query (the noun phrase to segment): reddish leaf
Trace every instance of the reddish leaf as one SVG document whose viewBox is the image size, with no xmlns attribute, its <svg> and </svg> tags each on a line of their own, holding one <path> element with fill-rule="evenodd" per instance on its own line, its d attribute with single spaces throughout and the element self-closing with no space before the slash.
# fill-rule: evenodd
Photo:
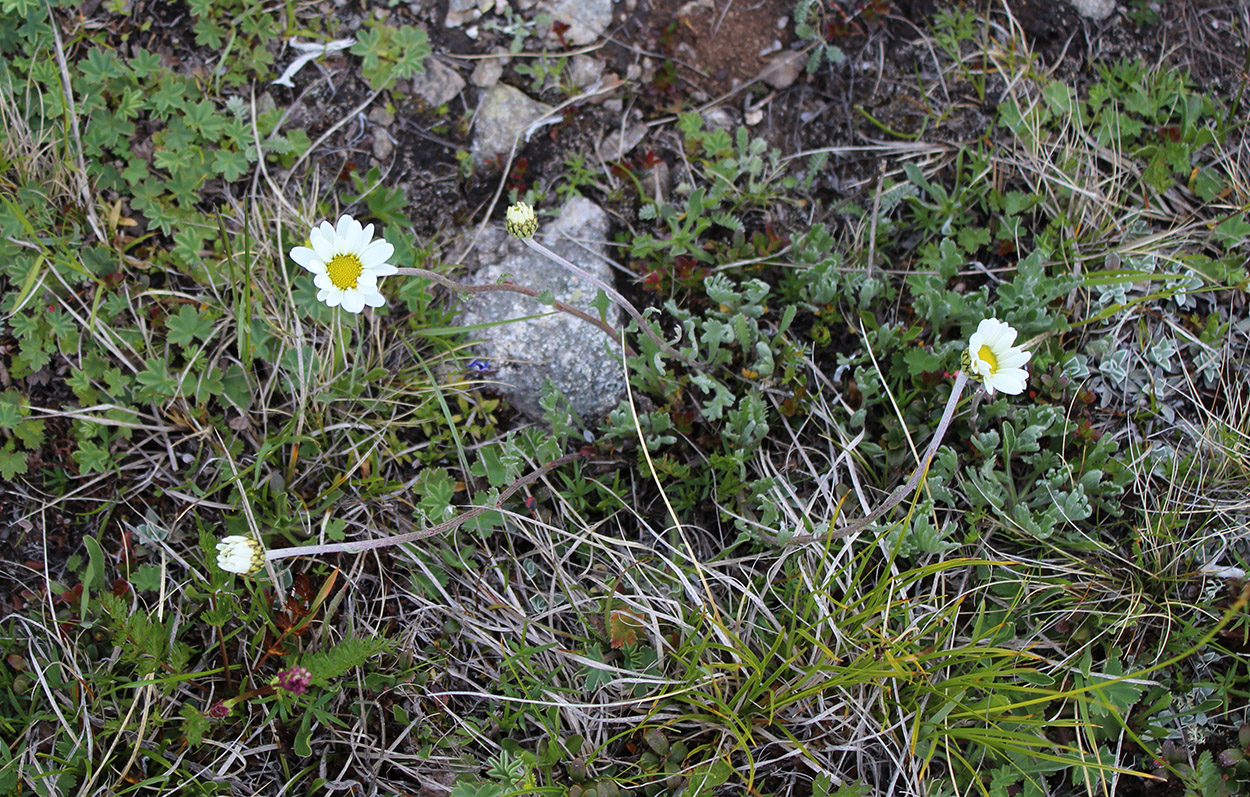
<svg viewBox="0 0 1250 797">
<path fill-rule="evenodd" d="M 78 603 L 81 599 L 83 590 L 82 584 L 80 583 L 56 596 L 55 599 L 58 602 L 71 605 Z"/>
<path fill-rule="evenodd" d="M 637 643 L 638 631 L 643 628 L 643 623 L 638 616 L 626 610 L 617 609 L 610 612 L 609 617 L 608 629 L 612 648 L 619 648 L 623 645 L 632 645 Z"/>
</svg>

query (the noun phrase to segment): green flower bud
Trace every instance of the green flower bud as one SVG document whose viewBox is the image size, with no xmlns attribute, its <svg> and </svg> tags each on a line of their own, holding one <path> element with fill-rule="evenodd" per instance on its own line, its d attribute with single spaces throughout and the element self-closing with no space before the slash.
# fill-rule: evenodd
<svg viewBox="0 0 1250 797">
<path fill-rule="evenodd" d="M 538 221 L 534 209 L 524 202 L 520 201 L 508 208 L 505 219 L 505 226 L 507 233 L 520 239 L 527 239 L 533 236 L 538 226 Z"/>
</svg>

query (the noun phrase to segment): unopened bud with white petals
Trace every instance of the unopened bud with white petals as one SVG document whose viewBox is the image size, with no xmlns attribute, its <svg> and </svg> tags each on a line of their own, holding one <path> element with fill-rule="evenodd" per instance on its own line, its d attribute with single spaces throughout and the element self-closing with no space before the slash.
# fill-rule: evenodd
<svg viewBox="0 0 1250 797">
<path fill-rule="evenodd" d="M 260 570 L 264 561 L 264 551 L 261 545 L 250 537 L 235 535 L 224 537 L 216 546 L 218 551 L 217 562 L 219 567 L 225 571 L 243 575 L 250 575 Z"/>
</svg>

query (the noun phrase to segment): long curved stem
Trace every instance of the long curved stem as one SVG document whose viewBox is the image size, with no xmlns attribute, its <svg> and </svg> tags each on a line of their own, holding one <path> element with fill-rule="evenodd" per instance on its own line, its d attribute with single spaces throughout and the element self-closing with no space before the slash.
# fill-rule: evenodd
<svg viewBox="0 0 1250 797">
<path fill-rule="evenodd" d="M 701 370 L 697 364 L 692 362 L 655 333 L 637 308 L 617 291 L 601 280 L 532 238 L 522 238 L 523 242 L 534 251 L 568 270 L 575 275 L 595 285 L 636 321 L 641 330 L 658 346 L 690 367 Z"/>
<path fill-rule="evenodd" d="M 298 556 L 309 556 L 339 553 L 358 553 L 374 549 L 408 543 L 435 536 L 454 529 L 472 519 L 497 508 L 514 493 L 555 469 L 585 456 L 581 451 L 567 454 L 549 462 L 516 481 L 503 491 L 493 506 L 476 506 L 447 521 L 428 528 L 402 534 L 368 540 L 281 548 L 265 551 L 265 559 L 270 561 Z"/>
<path fill-rule="evenodd" d="M 956 378 L 942 416 L 923 458 L 908 481 L 897 489 L 879 506 L 862 519 L 852 522 L 841 528 L 817 535 L 794 535 L 783 541 L 774 537 L 771 541 L 786 545 L 795 545 L 844 537 L 861 530 L 875 522 L 887 512 L 915 491 L 930 465 L 952 421 L 958 404 L 968 380 L 967 375 L 961 370 L 956 374 Z"/>
<path fill-rule="evenodd" d="M 510 292 L 536 298 L 542 294 L 535 289 L 510 283 L 475 285 L 453 281 L 434 272 L 419 268 L 399 267 L 396 274 L 422 277 L 459 293 L 468 293 Z M 592 324 L 603 331 L 617 343 L 621 340 L 620 333 L 610 325 L 577 308 L 557 300 L 553 302 L 554 308 Z M 625 343 L 625 352 L 631 357 L 637 354 Z"/>
</svg>

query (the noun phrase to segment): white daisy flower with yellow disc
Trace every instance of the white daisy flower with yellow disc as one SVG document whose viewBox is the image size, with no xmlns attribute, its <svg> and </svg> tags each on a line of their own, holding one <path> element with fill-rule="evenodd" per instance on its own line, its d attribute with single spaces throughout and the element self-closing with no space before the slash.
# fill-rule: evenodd
<svg viewBox="0 0 1250 797">
<path fill-rule="evenodd" d="M 293 260 L 314 275 L 314 282 L 318 290 L 317 299 L 331 307 L 340 306 L 349 313 L 360 313 L 365 306 L 382 307 L 386 301 L 378 289 L 377 278 L 397 273 L 397 268 L 386 262 L 394 253 L 394 247 L 383 239 L 373 240 L 374 225 L 363 226 L 350 215 L 342 215 L 335 227 L 324 221 L 311 231 L 309 240 L 312 247 L 296 246 L 290 253 Z"/>
<path fill-rule="evenodd" d="M 1018 332 L 1009 325 L 996 319 L 983 319 L 969 341 L 969 347 L 964 357 L 966 370 L 975 378 L 981 381 L 991 396 L 997 391 L 1013 395 L 1019 394 L 1025 389 L 1028 373 L 1023 367 L 1031 358 L 1031 353 L 1013 345 Z"/>
</svg>

